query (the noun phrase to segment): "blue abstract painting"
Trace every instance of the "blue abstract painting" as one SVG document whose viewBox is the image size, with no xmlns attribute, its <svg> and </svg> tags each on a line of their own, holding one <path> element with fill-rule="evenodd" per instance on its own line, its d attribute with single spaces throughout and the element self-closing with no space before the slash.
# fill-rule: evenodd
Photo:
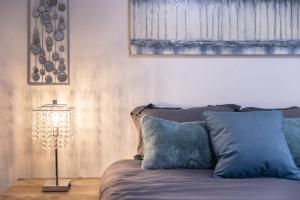
<svg viewBox="0 0 300 200">
<path fill-rule="evenodd" d="M 129 0 L 130 14 L 130 53 L 133 55 L 161 54 L 172 55 L 300 55 L 300 0 Z"/>
</svg>

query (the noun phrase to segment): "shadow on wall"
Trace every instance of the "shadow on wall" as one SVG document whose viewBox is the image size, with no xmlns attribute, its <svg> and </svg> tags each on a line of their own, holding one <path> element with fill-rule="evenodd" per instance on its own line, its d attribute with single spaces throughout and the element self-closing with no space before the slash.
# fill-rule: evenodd
<svg viewBox="0 0 300 200">
<path fill-rule="evenodd" d="M 12 86 L 3 81 L 0 80 L 0 97 L 1 101 L 0 108 L 1 112 L 0 129 L 0 161 L 1 159 L 0 166 L 0 175 L 1 179 L 0 183 L 0 192 L 2 192 L 1 190 L 5 190 L 12 182 L 16 178 L 15 167 L 14 169 L 15 155 L 16 150 L 15 147 L 15 134 L 13 128 L 14 119 L 13 116 L 13 108 L 12 101 L 13 95 L 12 91 Z"/>
</svg>

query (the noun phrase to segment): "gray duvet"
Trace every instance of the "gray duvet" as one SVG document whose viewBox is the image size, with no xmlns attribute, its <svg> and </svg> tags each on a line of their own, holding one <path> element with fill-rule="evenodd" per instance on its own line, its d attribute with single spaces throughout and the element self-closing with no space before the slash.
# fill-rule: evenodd
<svg viewBox="0 0 300 200">
<path fill-rule="evenodd" d="M 237 200 L 300 200 L 300 181 L 295 181 L 282 179 L 270 178 L 244 179 L 216 179 L 212 177 L 213 170 L 199 170 L 185 169 L 163 170 L 144 170 L 140 168 L 141 161 L 131 160 L 122 160 L 111 165 L 106 171 L 102 179 L 102 184 L 101 188 L 100 199 L 107 200 L 156 200 Z"/>
</svg>

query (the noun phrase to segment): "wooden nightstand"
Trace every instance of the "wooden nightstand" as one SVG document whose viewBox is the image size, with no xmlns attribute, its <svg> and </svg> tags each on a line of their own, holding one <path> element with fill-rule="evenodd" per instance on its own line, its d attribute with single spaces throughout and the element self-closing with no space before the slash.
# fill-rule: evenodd
<svg viewBox="0 0 300 200">
<path fill-rule="evenodd" d="M 101 179 L 99 178 L 76 178 L 71 180 L 71 187 L 69 192 L 42 192 L 42 186 L 47 179 L 20 179 L 4 193 L 0 195 L 0 200 L 59 200 L 98 200 L 99 198 L 100 187 Z"/>
</svg>

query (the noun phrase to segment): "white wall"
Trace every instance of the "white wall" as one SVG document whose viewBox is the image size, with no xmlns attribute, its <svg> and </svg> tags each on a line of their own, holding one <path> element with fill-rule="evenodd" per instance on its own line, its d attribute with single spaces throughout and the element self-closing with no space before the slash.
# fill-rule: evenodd
<svg viewBox="0 0 300 200">
<path fill-rule="evenodd" d="M 49 177 L 53 175 L 53 152 L 43 150 L 31 138 L 31 108 L 50 102 L 54 98 L 58 98 L 60 102 L 66 102 L 77 107 L 79 121 L 77 137 L 71 145 L 61 153 L 60 164 L 62 176 L 100 176 L 108 165 L 121 158 L 129 158 L 134 154 L 137 141 L 133 125 L 128 113 L 136 106 L 151 102 L 178 105 L 186 107 L 210 104 L 235 103 L 245 105 L 270 107 L 275 106 L 283 106 L 300 105 L 300 94 L 298 90 L 300 83 L 300 62 L 299 58 L 225 57 L 212 57 L 204 58 L 186 57 L 129 57 L 128 53 L 127 0 L 70 0 L 71 9 L 71 86 L 29 86 L 26 81 L 27 65 L 27 12 L 26 0 L 0 0 L 0 100 L 0 191 L 4 191 L 17 177 Z"/>
</svg>

